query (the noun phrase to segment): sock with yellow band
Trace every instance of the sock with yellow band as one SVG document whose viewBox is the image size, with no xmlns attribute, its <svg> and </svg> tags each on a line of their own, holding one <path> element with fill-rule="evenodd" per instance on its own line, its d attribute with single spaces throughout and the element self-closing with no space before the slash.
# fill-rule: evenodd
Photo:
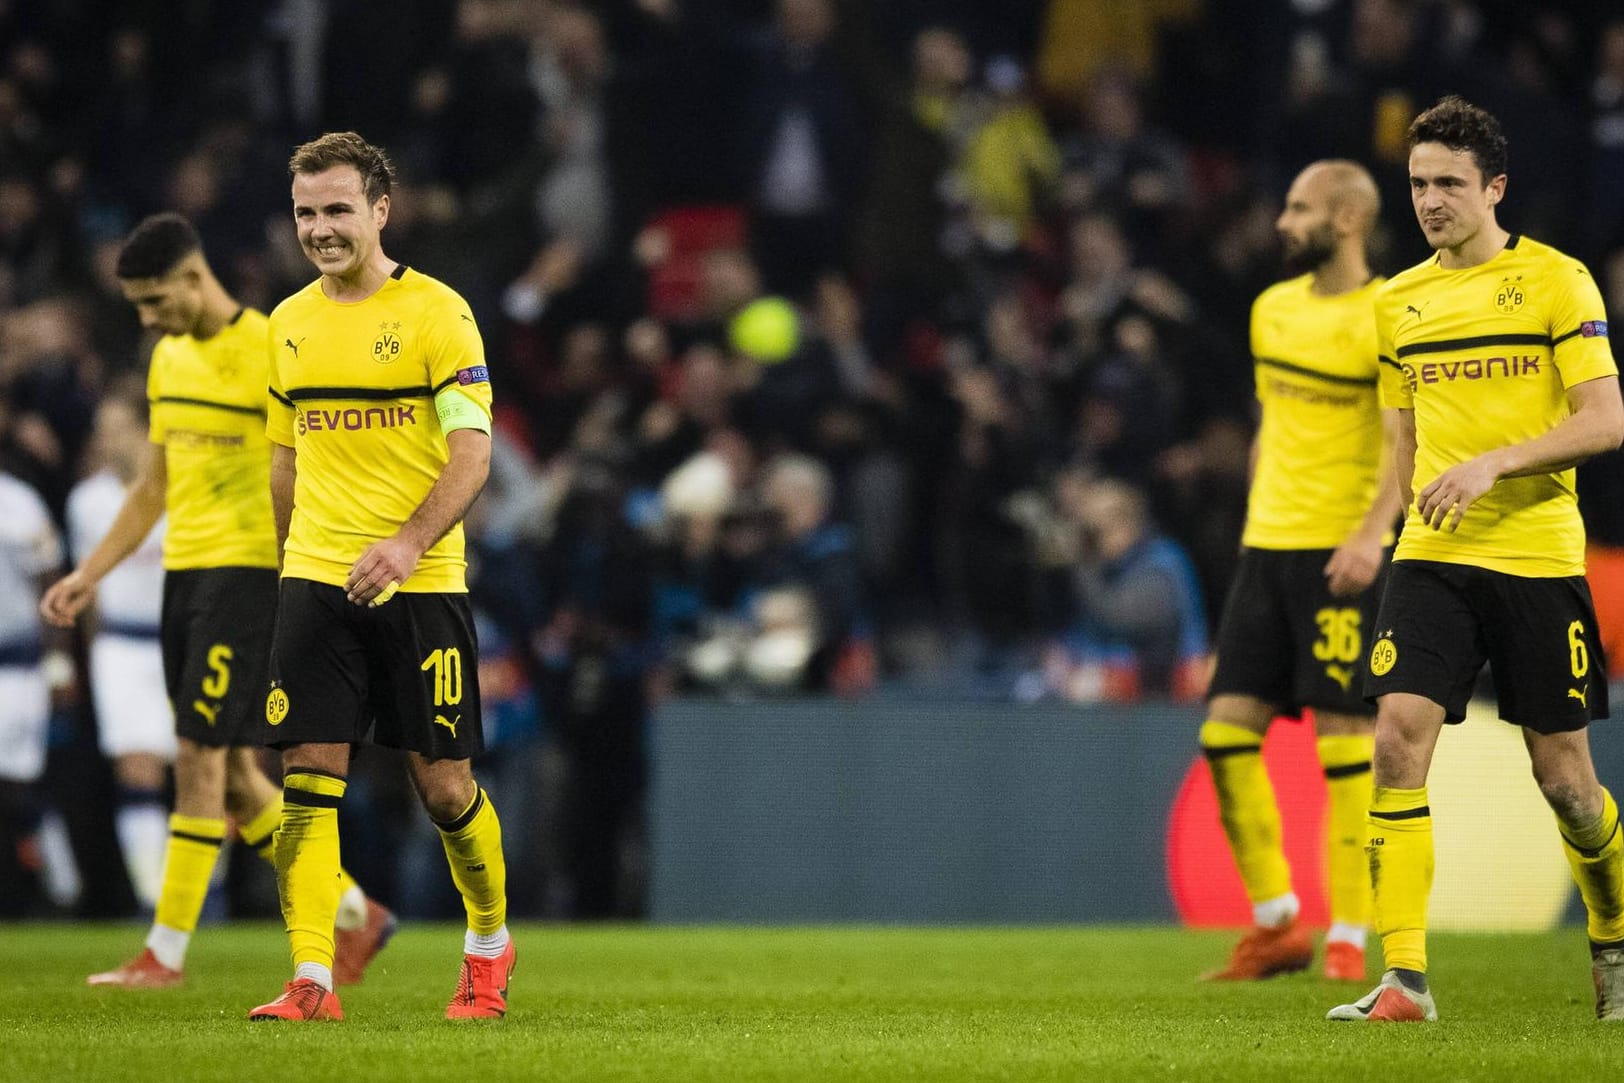
<svg viewBox="0 0 1624 1083">
<path fill-rule="evenodd" d="M 290 771 L 284 779 L 282 820 L 275 834 L 275 858 L 282 909 L 291 944 L 293 962 L 297 977 L 311 977 L 331 989 L 335 918 L 338 907 L 341 865 L 337 810 L 348 783 L 343 778 L 311 770 Z"/>
<path fill-rule="evenodd" d="M 1576 825 L 1558 822 L 1564 850 L 1588 913 L 1587 932 L 1592 944 L 1615 946 L 1624 939 L 1624 832 L 1620 828 L 1619 810 L 1611 794 L 1603 787 L 1604 802 L 1600 815 L 1589 823 Z"/>
<path fill-rule="evenodd" d="M 1273 788 L 1262 760 L 1262 736 L 1244 727 L 1209 719 L 1200 729 L 1200 745 L 1212 773 L 1221 821 L 1258 924 L 1270 926 L 1285 924 L 1296 917 L 1297 907 L 1283 845 L 1281 819 Z"/>
<path fill-rule="evenodd" d="M 1386 967 L 1424 974 L 1427 968 L 1426 943 L 1427 908 L 1434 875 L 1434 856 L 1432 823 L 1426 788 L 1404 789 L 1375 785 L 1367 822 L 1369 872 L 1373 893 L 1373 925 L 1382 940 Z"/>
<path fill-rule="evenodd" d="M 479 788 L 468 808 L 450 823 L 437 823 L 453 880 L 463 898 L 467 915 L 470 943 L 498 955 L 505 946 L 506 897 L 505 892 L 505 861 L 502 849 L 500 824 L 493 805 L 484 790 Z"/>
<path fill-rule="evenodd" d="M 1330 912 L 1333 931 L 1366 927 L 1370 919 L 1370 883 L 1366 825 L 1372 797 L 1374 736 L 1370 734 L 1320 736 L 1315 744 L 1327 785 L 1326 845 Z"/>
<path fill-rule="evenodd" d="M 169 817 L 169 834 L 163 870 L 163 876 L 154 916 L 154 924 L 146 945 L 164 966 L 177 970 L 181 969 L 191 934 L 195 931 L 226 831 L 225 819 L 174 814 Z"/>
<path fill-rule="evenodd" d="M 277 793 L 250 819 L 239 827 L 239 836 L 263 859 L 275 867 L 274 836 L 283 818 L 284 802 L 282 793 Z M 367 917 L 365 896 L 352 876 L 341 867 L 339 871 L 340 904 L 335 920 L 337 929 L 359 929 L 365 925 Z"/>
</svg>

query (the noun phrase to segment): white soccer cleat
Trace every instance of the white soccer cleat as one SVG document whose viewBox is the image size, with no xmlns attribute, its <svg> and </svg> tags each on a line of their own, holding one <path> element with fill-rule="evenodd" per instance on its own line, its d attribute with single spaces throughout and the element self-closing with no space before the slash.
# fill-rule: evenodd
<svg viewBox="0 0 1624 1083">
<path fill-rule="evenodd" d="M 1610 948 L 1595 953 L 1592 962 L 1592 972 L 1596 998 L 1596 1016 L 1601 1021 L 1624 1021 L 1624 949 Z"/>
<path fill-rule="evenodd" d="M 1404 986 L 1393 970 L 1387 970 L 1377 987 L 1364 997 L 1350 1004 L 1339 1005 L 1328 1012 L 1326 1018 L 1335 1021 L 1403 1022 L 1432 1022 L 1438 1019 L 1435 1003 L 1430 993 L 1417 993 Z"/>
</svg>

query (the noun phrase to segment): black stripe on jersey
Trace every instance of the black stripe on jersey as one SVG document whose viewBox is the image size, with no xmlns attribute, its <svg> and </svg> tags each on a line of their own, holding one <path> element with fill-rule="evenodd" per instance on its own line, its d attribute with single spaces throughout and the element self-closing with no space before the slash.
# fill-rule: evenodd
<svg viewBox="0 0 1624 1083">
<path fill-rule="evenodd" d="M 1328 373 L 1277 359 L 1259 357 L 1254 359 L 1258 365 L 1276 368 L 1299 375 L 1303 375 L 1333 383 L 1357 386 L 1375 386 L 1378 382 L 1375 377 L 1366 378 Z"/>
<path fill-rule="evenodd" d="M 154 401 L 159 404 L 167 403 L 184 405 L 197 406 L 253 416 L 264 417 L 266 413 L 265 409 L 195 398 L 172 396 L 160 396 Z"/>
<path fill-rule="evenodd" d="M 1505 246 L 1505 250 L 1512 250 L 1516 249 L 1521 239 L 1520 235 L 1513 233 L 1508 236 Z"/>
<path fill-rule="evenodd" d="M 273 388 L 268 388 L 268 393 L 280 403 L 291 408 L 293 404 L 291 400 L 282 394 L 278 392 Z"/>
<path fill-rule="evenodd" d="M 1402 367 L 1395 359 L 1382 355 L 1378 355 L 1378 359 L 1379 363 L 1393 367 L 1402 371 Z"/>
<path fill-rule="evenodd" d="M 1396 352 L 1399 359 L 1414 354 L 1448 352 L 1490 346 L 1553 346 L 1552 340 L 1548 335 L 1533 333 L 1507 333 L 1509 334 L 1487 335 L 1457 339 L 1410 343 L 1399 347 Z"/>
<path fill-rule="evenodd" d="M 454 373 L 453 375 L 448 377 L 433 387 L 432 392 L 436 395 L 441 391 L 454 384 L 458 384 L 458 375 Z"/>
<path fill-rule="evenodd" d="M 1553 339 L 1551 344 L 1554 346 L 1580 334 L 1584 331 L 1582 326 L 1576 328 Z"/>
<path fill-rule="evenodd" d="M 1395 821 L 1427 817 L 1430 816 L 1430 806 L 1424 805 L 1420 807 L 1392 812 L 1378 812 L 1370 809 L 1368 815 L 1373 818 L 1390 821 Z"/>
<path fill-rule="evenodd" d="M 286 400 L 290 403 L 317 400 L 346 400 L 385 401 L 404 398 L 431 398 L 433 393 L 427 385 L 421 385 L 412 387 L 392 388 L 378 388 L 327 386 L 287 389 Z"/>
<path fill-rule="evenodd" d="M 393 272 L 391 272 L 390 278 L 397 280 L 401 280 L 409 268 L 403 264 L 398 264 Z"/>
</svg>

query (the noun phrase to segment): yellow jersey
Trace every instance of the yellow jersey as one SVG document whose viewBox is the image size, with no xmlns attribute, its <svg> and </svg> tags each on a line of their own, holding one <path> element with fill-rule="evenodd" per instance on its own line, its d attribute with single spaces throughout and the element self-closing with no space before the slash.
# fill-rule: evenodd
<svg viewBox="0 0 1624 1083">
<path fill-rule="evenodd" d="M 297 468 L 292 517 L 284 548 L 283 575 L 341 586 L 365 548 L 396 533 L 422 503 L 450 459 L 433 396 L 454 384 L 490 416 L 491 391 L 481 338 L 465 301 L 445 284 L 401 265 L 377 292 L 360 302 L 342 303 L 327 298 L 318 279 L 278 305 L 270 317 L 270 399 L 266 432 L 272 441 L 295 450 Z M 401 590 L 409 592 L 465 592 L 464 532 L 459 522 L 424 554 Z"/>
<path fill-rule="evenodd" d="M 147 383 L 151 440 L 163 446 L 167 476 L 166 509 L 168 523 L 163 542 L 163 565 L 171 570 L 240 566 L 274 568 L 277 560 L 274 523 L 269 493 L 270 444 L 265 435 L 265 402 L 267 317 L 244 308 L 219 332 L 205 341 L 189 335 L 165 335 L 153 349 Z"/>
<path fill-rule="evenodd" d="M 1263 292 L 1253 304 L 1250 334 L 1261 419 L 1243 545 L 1266 549 L 1317 549 L 1338 547 L 1359 527 L 1379 491 L 1383 436 L 1374 310 L 1378 279 L 1351 291 L 1329 297 L 1313 293 L 1311 274 L 1283 281 Z"/>
<path fill-rule="evenodd" d="M 1491 450 L 1538 437 L 1568 416 L 1567 387 L 1616 374 L 1602 298 L 1594 280 L 1581 263 L 1546 245 L 1514 235 L 1492 259 L 1469 269 L 1445 269 L 1435 257 L 1392 278 L 1377 296 L 1377 322 L 1383 366 L 1383 405 L 1413 410 L 1417 447 L 1412 486 L 1416 495 L 1445 470 Z M 1584 574 L 1584 528 L 1577 506 L 1574 469 L 1502 480 L 1467 510 L 1454 534 L 1424 525 L 1412 503 L 1394 558 L 1469 564 L 1522 577 L 1553 577 Z"/>
</svg>

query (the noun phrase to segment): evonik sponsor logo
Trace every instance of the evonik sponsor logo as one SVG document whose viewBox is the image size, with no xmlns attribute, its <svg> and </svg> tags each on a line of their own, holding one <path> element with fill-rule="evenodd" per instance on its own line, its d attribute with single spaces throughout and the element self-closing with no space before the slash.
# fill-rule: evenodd
<svg viewBox="0 0 1624 1083">
<path fill-rule="evenodd" d="M 393 428 L 416 424 L 416 404 L 381 407 L 324 409 L 320 408 L 306 408 L 298 411 L 295 421 L 296 432 L 300 434 L 327 431 L 357 431 L 378 428 Z"/>
<path fill-rule="evenodd" d="M 1420 364 L 1405 362 L 1401 367 L 1412 390 L 1419 384 L 1432 384 L 1538 375 L 1542 373 L 1543 359 L 1536 355 L 1506 357 L 1475 358 L 1458 361 L 1425 362 Z"/>
</svg>

